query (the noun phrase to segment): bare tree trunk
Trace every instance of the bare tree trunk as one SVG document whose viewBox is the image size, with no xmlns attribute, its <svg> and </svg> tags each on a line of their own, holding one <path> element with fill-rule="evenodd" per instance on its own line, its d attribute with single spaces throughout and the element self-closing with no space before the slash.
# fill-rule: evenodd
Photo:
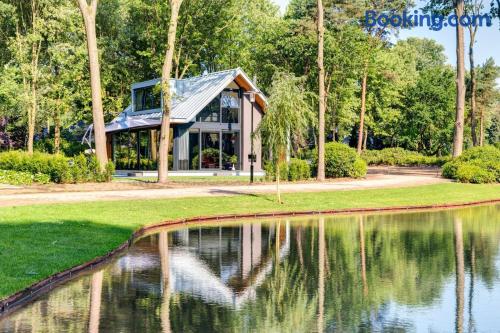
<svg viewBox="0 0 500 333">
<path fill-rule="evenodd" d="M 318 161 L 317 180 L 322 182 L 325 178 L 325 128 L 325 101 L 326 97 L 325 88 L 325 72 L 323 60 L 324 42 L 324 13 L 322 0 L 317 0 L 317 21 L 318 43 L 318 56 L 317 60 L 319 73 L 319 109 L 318 152 Z"/>
<path fill-rule="evenodd" d="M 90 314 L 89 317 L 89 324 L 88 333 L 98 333 L 99 331 L 100 314 L 101 300 L 102 289 L 103 275 L 103 271 L 98 271 L 92 275 L 91 286 Z"/>
<path fill-rule="evenodd" d="M 160 232 L 158 242 L 160 259 L 161 273 L 161 279 L 162 301 L 160 312 L 161 324 L 162 328 L 162 332 L 166 333 L 171 332 L 170 319 L 170 295 L 169 272 L 169 260 L 168 237 L 168 232 L 164 231 L 165 232 Z"/>
<path fill-rule="evenodd" d="M 37 41 L 35 39 L 31 46 L 32 50 L 31 51 L 31 98 L 30 105 L 28 113 L 28 139 L 27 146 L 29 155 L 33 153 L 34 137 L 38 107 L 37 106 L 37 95 L 38 73 L 39 56 L 41 47 L 41 40 Z M 31 2 L 32 12 L 31 21 L 33 32 L 35 33 L 39 27 L 38 18 L 39 4 L 37 0 L 32 0 Z"/>
<path fill-rule="evenodd" d="M 170 123 L 171 105 L 170 82 L 170 78 L 172 70 L 175 41 L 178 19 L 178 15 L 182 0 L 170 0 L 171 14 L 168 32 L 167 48 L 164 62 L 162 70 L 162 93 L 163 95 L 162 118 L 160 134 L 159 155 L 158 164 L 158 183 L 166 183 L 168 176 L 168 158 L 170 138 Z"/>
<path fill-rule="evenodd" d="M 462 24 L 456 24 L 456 38 L 457 42 L 456 49 L 457 58 L 456 93 L 456 115 L 454 131 L 453 148 L 453 157 L 457 157 L 461 155 L 463 148 L 464 115 L 465 105 L 465 79 L 464 56 L 464 33 Z M 464 0 L 456 0 L 455 13 L 458 18 L 462 17 L 464 10 Z"/>
<path fill-rule="evenodd" d="M 317 332 L 324 332 L 324 310 L 325 288 L 325 263 L 326 265 L 325 256 L 326 249 L 325 242 L 325 224 L 324 217 L 320 217 L 319 220 L 318 250 L 318 307 L 318 311 Z"/>
<path fill-rule="evenodd" d="M 477 117 L 476 94 L 476 79 L 474 59 L 474 52 L 473 54 L 474 48 L 475 38 L 477 27 L 469 26 L 470 37 L 469 48 L 470 72 L 471 79 L 470 83 L 471 103 L 471 134 L 473 145 L 476 146 L 479 144 L 477 136 Z"/>
<path fill-rule="evenodd" d="M 480 136 L 479 145 L 482 146 L 484 145 L 484 113 L 482 108 L 481 107 L 480 114 Z"/>
<path fill-rule="evenodd" d="M 54 152 L 55 154 L 59 154 L 60 150 L 60 129 L 61 125 L 60 122 L 60 118 L 57 114 L 54 120 Z"/>
<path fill-rule="evenodd" d="M 464 249 L 463 244 L 462 221 L 458 217 L 454 217 L 454 234 L 455 252 L 456 274 L 456 313 L 455 332 L 459 333 L 463 332 L 464 298 L 464 285 L 465 281 L 464 272 Z"/>
<path fill-rule="evenodd" d="M 98 0 L 90 0 L 90 5 L 87 0 L 77 0 L 84 21 L 86 36 L 89 61 L 92 101 L 93 125 L 96 156 L 102 171 L 108 162 L 107 155 L 106 142 L 105 127 L 103 111 L 101 91 L 101 82 L 96 33 L 96 26 L 95 22 L 98 2 Z"/>
<path fill-rule="evenodd" d="M 365 63 L 364 71 L 362 80 L 361 103 L 360 120 L 358 132 L 358 136 L 357 153 L 361 155 L 362 149 L 363 138 L 364 128 L 364 121 L 366 109 L 366 95 L 367 85 L 368 67 L 368 63 Z"/>
<path fill-rule="evenodd" d="M 363 293 L 366 297 L 368 294 L 368 289 L 366 271 L 366 261 L 365 246 L 364 225 L 363 216 L 360 216 L 359 221 L 359 225 L 360 247 L 361 273 L 363 288 Z"/>
<path fill-rule="evenodd" d="M 367 144 L 368 130 L 366 127 L 364 131 L 363 147 L 363 151 L 366 150 Z"/>
<path fill-rule="evenodd" d="M 276 167 L 276 179 L 277 191 L 277 195 L 278 203 L 282 203 L 281 199 L 280 188 L 280 163 L 278 160 Z"/>
</svg>

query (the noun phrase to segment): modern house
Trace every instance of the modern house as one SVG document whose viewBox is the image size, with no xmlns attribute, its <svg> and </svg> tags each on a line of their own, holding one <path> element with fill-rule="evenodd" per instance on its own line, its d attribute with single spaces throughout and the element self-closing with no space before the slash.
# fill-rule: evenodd
<svg viewBox="0 0 500 333">
<path fill-rule="evenodd" d="M 242 70 L 238 68 L 185 79 L 171 79 L 170 84 L 172 96 L 171 127 L 169 169 L 175 171 L 194 173 L 221 171 L 228 171 L 239 174 L 249 173 L 252 148 L 254 152 L 254 169 L 257 173 L 262 171 L 260 139 L 254 137 L 252 146 L 252 133 L 258 126 L 263 116 L 267 103 L 266 98 Z M 132 104 L 106 126 L 108 156 L 112 156 L 117 170 L 155 170 L 158 156 L 162 101 L 160 79 L 132 84 Z"/>
</svg>

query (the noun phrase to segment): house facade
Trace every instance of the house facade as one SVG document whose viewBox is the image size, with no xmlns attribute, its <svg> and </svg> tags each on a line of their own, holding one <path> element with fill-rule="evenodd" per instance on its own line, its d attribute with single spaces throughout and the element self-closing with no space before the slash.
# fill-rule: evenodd
<svg viewBox="0 0 500 333">
<path fill-rule="evenodd" d="M 245 173 L 250 171 L 250 160 L 252 148 L 252 132 L 256 130 L 264 114 L 267 102 L 265 97 L 240 68 L 179 80 L 173 78 L 170 82 L 172 101 L 169 159 L 169 169 L 176 171 L 233 171 Z M 132 84 L 132 103 L 118 116 L 106 126 L 108 156 L 112 156 L 117 170 L 156 170 L 158 156 L 162 101 L 160 79 Z M 253 138 L 254 171 L 262 172 L 261 149 L 260 139 Z"/>
</svg>

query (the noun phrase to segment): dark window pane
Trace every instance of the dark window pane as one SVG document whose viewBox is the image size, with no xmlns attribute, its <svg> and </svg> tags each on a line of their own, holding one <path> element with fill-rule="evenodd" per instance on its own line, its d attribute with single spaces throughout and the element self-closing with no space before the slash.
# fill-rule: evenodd
<svg viewBox="0 0 500 333">
<path fill-rule="evenodd" d="M 239 133 L 237 132 L 227 132 L 222 134 L 222 168 L 225 170 L 239 170 L 240 153 L 239 148 L 240 148 Z"/>
<path fill-rule="evenodd" d="M 140 111 L 161 108 L 161 95 L 159 90 L 154 86 L 150 87 L 140 88 L 134 90 L 134 95 L 135 111 Z"/>
<path fill-rule="evenodd" d="M 199 170 L 200 166 L 199 165 L 199 133 L 197 132 L 190 132 L 189 135 L 189 170 Z"/>
<path fill-rule="evenodd" d="M 239 96 L 237 92 L 223 92 L 221 96 L 222 118 L 222 123 L 239 123 L 239 113 L 240 103 Z"/>
<path fill-rule="evenodd" d="M 209 133 L 202 133 L 202 158 L 201 167 L 205 169 L 216 169 L 220 168 L 220 153 L 219 140 L 220 140 L 218 132 L 211 132 Z"/>
<path fill-rule="evenodd" d="M 220 122 L 220 98 L 219 96 L 215 98 L 200 112 L 197 117 L 197 121 L 202 122 Z"/>
</svg>

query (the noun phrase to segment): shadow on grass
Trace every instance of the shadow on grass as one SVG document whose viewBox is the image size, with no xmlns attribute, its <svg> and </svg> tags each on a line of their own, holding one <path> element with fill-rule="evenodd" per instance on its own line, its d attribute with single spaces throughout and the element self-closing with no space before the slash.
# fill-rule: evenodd
<svg viewBox="0 0 500 333">
<path fill-rule="evenodd" d="M 36 222 L 27 220 L 14 223 L 0 223 L 0 288 L 0 300 L 5 297 L 25 288 L 34 283 L 59 272 L 106 254 L 116 248 L 130 237 L 133 230 L 113 225 L 101 224 L 83 220 L 64 220 L 49 222 Z"/>
</svg>

